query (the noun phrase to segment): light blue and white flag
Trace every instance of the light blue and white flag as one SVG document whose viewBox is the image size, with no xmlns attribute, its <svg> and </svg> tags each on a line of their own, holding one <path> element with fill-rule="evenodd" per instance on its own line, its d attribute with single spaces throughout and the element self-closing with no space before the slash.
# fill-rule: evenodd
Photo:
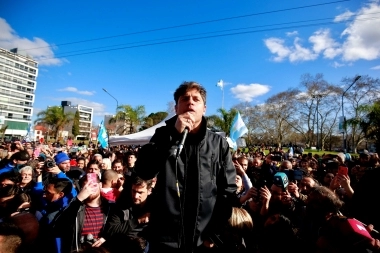
<svg viewBox="0 0 380 253">
<path fill-rule="evenodd" d="M 241 117 L 239 112 L 238 111 L 233 120 L 230 131 L 230 138 L 232 141 L 233 145 L 232 149 L 237 150 L 237 140 L 242 136 L 248 132 L 248 130 L 244 122 Z"/>
<path fill-rule="evenodd" d="M 223 91 L 224 85 L 225 85 L 223 80 L 219 80 L 216 85 L 216 86 L 221 88 Z"/>
<path fill-rule="evenodd" d="M 102 148 L 107 148 L 108 146 L 108 134 L 106 128 L 105 128 L 103 120 L 102 120 L 100 125 L 98 134 L 98 138 L 97 138 L 99 142 L 100 143 Z"/>
<path fill-rule="evenodd" d="M 27 128 L 27 132 L 23 139 L 25 141 L 31 141 L 31 136 L 32 138 L 31 133 L 32 135 L 31 130 L 31 124 L 29 123 Z"/>
<path fill-rule="evenodd" d="M 294 155 L 294 151 L 292 145 L 289 150 L 289 156 L 293 157 L 292 156 Z"/>
</svg>

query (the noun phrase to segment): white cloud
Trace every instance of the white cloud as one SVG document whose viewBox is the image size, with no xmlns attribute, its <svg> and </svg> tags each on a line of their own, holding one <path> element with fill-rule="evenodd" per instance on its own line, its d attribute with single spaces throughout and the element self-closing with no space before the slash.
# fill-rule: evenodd
<svg viewBox="0 0 380 253">
<path fill-rule="evenodd" d="M 342 67 L 346 65 L 341 63 L 340 63 L 336 61 L 335 60 L 332 64 L 333 67 L 336 68 Z"/>
<path fill-rule="evenodd" d="M 340 38 L 333 39 L 330 29 L 325 28 L 316 30 L 308 39 L 310 45 L 301 45 L 301 41 L 299 37 L 294 38 L 293 45 L 283 39 L 274 37 L 264 40 L 266 46 L 273 55 L 272 60 L 279 62 L 286 60 L 291 62 L 315 60 L 321 54 L 324 58 L 333 60 L 338 58 L 341 63 L 335 62 L 331 65 L 335 67 L 339 67 L 343 64 L 350 66 L 354 61 L 361 60 L 374 60 L 380 58 L 380 29 L 375 29 L 380 26 L 380 0 L 374 0 L 365 5 L 355 13 L 347 11 L 335 17 L 336 22 L 346 20 L 357 14 L 351 22 L 346 23 L 346 27 L 341 33 Z"/>
<path fill-rule="evenodd" d="M 301 40 L 297 37 L 294 41 L 294 47 L 289 57 L 289 59 L 291 62 L 302 61 L 315 60 L 318 56 L 318 54 L 316 54 L 311 50 L 301 46 L 300 41 Z"/>
<path fill-rule="evenodd" d="M 318 54 L 316 54 L 311 50 L 302 46 L 298 37 L 296 37 L 293 42 L 293 46 L 286 46 L 284 40 L 276 38 L 271 38 L 264 40 L 264 42 L 270 51 L 274 54 L 277 54 L 273 58 L 274 61 L 279 62 L 283 61 L 284 59 L 288 58 L 290 62 L 292 62 L 314 60 L 318 57 Z"/>
<path fill-rule="evenodd" d="M 54 53 L 52 49 L 52 45 L 50 45 L 45 41 L 41 38 L 35 37 L 31 40 L 26 38 L 21 38 L 11 27 L 4 18 L 0 18 L 0 47 L 7 49 L 18 48 L 18 53 L 23 55 L 27 55 L 38 61 L 39 65 L 61 65 L 65 61 L 54 57 Z"/>
<path fill-rule="evenodd" d="M 67 87 L 63 89 L 58 89 L 58 91 L 63 92 L 73 92 L 78 94 L 87 95 L 89 96 L 94 95 L 95 91 L 81 91 L 74 87 Z"/>
<path fill-rule="evenodd" d="M 289 37 L 293 36 L 298 35 L 298 31 L 294 31 L 292 32 L 288 32 L 285 34 Z"/>
<path fill-rule="evenodd" d="M 350 11 L 347 11 L 341 14 L 336 16 L 334 20 L 334 22 L 340 22 L 345 21 L 352 17 L 355 13 L 354 13 Z"/>
<path fill-rule="evenodd" d="M 264 85 L 255 83 L 253 84 L 248 84 L 250 85 L 243 84 L 239 84 L 236 86 L 230 89 L 234 96 L 236 98 L 244 102 L 251 102 L 254 98 L 262 95 L 267 93 L 270 89 L 269 85 Z"/>
<path fill-rule="evenodd" d="M 376 59 L 380 57 L 380 29 L 376 29 L 380 26 L 380 6 L 378 1 L 370 3 L 359 10 L 358 15 L 355 19 L 342 33 L 342 37 L 345 37 L 345 41 L 343 44 L 343 60 L 348 61 L 354 61 L 362 59 L 367 60 L 372 60 Z"/>
<path fill-rule="evenodd" d="M 341 53 L 340 44 L 335 41 L 331 38 L 329 29 L 321 29 L 317 31 L 313 33 L 313 35 L 309 37 L 309 43 L 310 41 L 313 45 L 313 51 L 318 54 L 322 53 L 323 52 L 324 57 L 330 59 L 332 59 Z"/>
<path fill-rule="evenodd" d="M 380 65 L 377 65 L 377 66 L 370 68 L 372 70 L 380 70 Z"/>
<path fill-rule="evenodd" d="M 278 56 L 276 56 L 272 59 L 277 62 L 280 62 L 287 58 L 290 53 L 290 49 L 283 45 L 284 44 L 284 40 L 276 38 L 270 38 L 265 40 L 264 41 L 264 42 L 267 47 L 271 52 L 272 54 L 276 54 Z"/>
</svg>

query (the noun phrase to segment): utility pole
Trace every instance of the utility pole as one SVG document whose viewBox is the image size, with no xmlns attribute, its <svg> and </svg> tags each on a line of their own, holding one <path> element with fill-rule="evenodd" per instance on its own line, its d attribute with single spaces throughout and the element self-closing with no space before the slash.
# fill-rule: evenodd
<svg viewBox="0 0 380 253">
<path fill-rule="evenodd" d="M 356 77 L 352 83 L 343 93 L 341 99 L 342 99 L 341 103 L 342 107 L 342 111 L 343 125 L 343 148 L 344 152 L 346 152 L 346 148 L 347 144 L 346 139 L 347 135 L 346 130 L 347 130 L 346 123 L 346 119 L 344 115 L 344 101 L 343 99 L 347 91 L 359 80 L 361 76 L 360 75 Z"/>
</svg>

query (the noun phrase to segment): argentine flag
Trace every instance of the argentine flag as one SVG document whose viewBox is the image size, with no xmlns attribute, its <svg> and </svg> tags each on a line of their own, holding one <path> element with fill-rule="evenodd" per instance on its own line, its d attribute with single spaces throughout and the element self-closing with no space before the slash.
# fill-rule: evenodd
<svg viewBox="0 0 380 253">
<path fill-rule="evenodd" d="M 248 130 L 246 126 L 241 117 L 239 112 L 238 111 L 233 120 L 230 131 L 230 138 L 232 141 L 233 145 L 232 149 L 237 150 L 237 140 L 242 136 L 248 132 Z"/>
<path fill-rule="evenodd" d="M 98 138 L 97 138 L 99 142 L 100 143 L 102 148 L 107 148 L 108 146 L 108 134 L 105 128 L 103 120 L 102 119 L 100 126 L 98 134 Z"/>
<path fill-rule="evenodd" d="M 289 150 L 289 156 L 293 156 L 294 155 L 294 151 L 292 145 Z"/>
</svg>

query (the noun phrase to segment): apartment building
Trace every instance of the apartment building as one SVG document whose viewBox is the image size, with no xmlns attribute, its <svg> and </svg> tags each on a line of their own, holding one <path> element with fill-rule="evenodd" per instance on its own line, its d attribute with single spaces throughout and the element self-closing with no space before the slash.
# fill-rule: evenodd
<svg viewBox="0 0 380 253">
<path fill-rule="evenodd" d="M 74 115 L 78 110 L 79 112 L 79 117 L 80 115 L 79 124 L 79 128 L 80 134 L 75 138 L 80 139 L 89 139 L 91 134 L 92 127 L 93 113 L 93 108 L 87 106 L 81 105 L 71 105 L 71 101 L 63 101 L 62 100 L 61 105 L 63 108 L 65 113 L 68 112 L 72 112 Z M 72 124 L 69 124 L 65 129 L 69 132 L 71 132 L 71 130 Z"/>
<path fill-rule="evenodd" d="M 28 127 L 31 122 L 33 111 L 33 105 L 35 98 L 35 92 L 37 84 L 36 80 L 38 75 L 38 63 L 30 57 L 19 54 L 17 48 L 10 50 L 0 48 L 0 120 L 3 130 L 6 126 L 5 137 L 6 139 L 10 139 L 13 137 L 21 138 L 26 136 Z"/>
</svg>

